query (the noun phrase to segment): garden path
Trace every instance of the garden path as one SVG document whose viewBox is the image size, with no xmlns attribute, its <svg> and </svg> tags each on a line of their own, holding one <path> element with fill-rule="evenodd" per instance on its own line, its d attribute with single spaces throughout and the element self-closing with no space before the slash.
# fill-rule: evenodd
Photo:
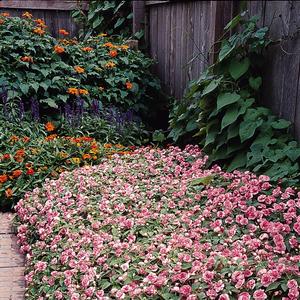
<svg viewBox="0 0 300 300">
<path fill-rule="evenodd" d="M 0 213 L 0 300 L 20 300 L 24 299 L 25 286 L 24 279 L 24 259 L 22 255 L 18 252 L 17 238 L 13 231 L 12 226 L 12 220 L 14 215 L 10 213 Z"/>
</svg>

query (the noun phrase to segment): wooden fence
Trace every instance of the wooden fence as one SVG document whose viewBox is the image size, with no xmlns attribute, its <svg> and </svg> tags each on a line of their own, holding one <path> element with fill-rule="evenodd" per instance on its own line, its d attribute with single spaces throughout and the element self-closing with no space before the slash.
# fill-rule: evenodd
<svg viewBox="0 0 300 300">
<path fill-rule="evenodd" d="M 141 24 L 145 22 L 146 40 L 151 55 L 157 62 L 154 71 L 161 79 L 165 91 L 178 99 L 182 97 L 189 81 L 198 77 L 207 65 L 212 62 L 216 48 L 213 43 L 221 36 L 223 27 L 238 11 L 239 1 L 182 1 L 136 1 L 134 8 L 138 13 L 134 19 L 134 27 L 139 28 Z M 258 15 L 262 26 L 271 26 L 271 38 L 279 40 L 277 45 L 271 47 L 267 54 L 267 62 L 264 77 L 262 104 L 271 108 L 276 114 L 289 120 L 294 124 L 294 133 L 300 142 L 300 90 L 299 77 L 300 55 L 300 1 L 248 1 L 247 4 L 250 15 Z"/>
<path fill-rule="evenodd" d="M 75 9 L 78 1 L 74 0 L 8 0 L 0 0 L 0 12 L 8 12 L 12 16 L 20 16 L 26 11 L 30 12 L 34 18 L 39 18 L 44 19 L 48 28 L 50 32 L 53 36 L 58 36 L 58 30 L 61 28 L 65 29 L 70 32 L 70 35 L 73 36 L 77 35 L 78 31 L 78 26 L 75 24 L 70 15 L 71 11 Z M 83 1 L 83 7 L 86 8 L 87 6 L 87 1 Z"/>
</svg>

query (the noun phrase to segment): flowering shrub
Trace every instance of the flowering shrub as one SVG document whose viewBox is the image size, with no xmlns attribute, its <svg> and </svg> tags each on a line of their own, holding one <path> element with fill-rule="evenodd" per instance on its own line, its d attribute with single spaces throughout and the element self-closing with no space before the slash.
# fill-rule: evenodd
<svg viewBox="0 0 300 300">
<path fill-rule="evenodd" d="M 47 122 L 44 128 L 36 124 L 36 128 L 27 126 L 17 131 L 17 135 L 11 134 L 11 129 L 15 129 L 8 126 L 0 135 L 0 210 L 10 209 L 24 194 L 25 190 L 30 190 L 42 184 L 46 177 L 57 178 L 59 174 L 64 171 L 71 170 L 79 166 L 96 164 L 100 163 L 103 158 L 114 153 L 126 154 L 129 149 L 119 144 L 113 146 L 109 144 L 101 144 L 91 137 L 85 136 L 78 137 L 60 136 L 54 133 L 55 128 L 52 122 Z"/>
<path fill-rule="evenodd" d="M 189 146 L 184 150 L 173 147 L 163 150 L 144 148 L 135 150 L 132 155 L 116 156 L 103 160 L 99 166 L 85 167 L 61 174 L 58 180 L 47 180 L 43 187 L 26 194 L 16 207 L 19 220 L 18 237 L 22 252 L 27 254 L 27 299 L 168 299 L 213 299 L 228 300 L 299 299 L 299 290 L 300 194 L 291 188 L 284 189 L 270 184 L 267 176 L 256 177 L 253 173 L 235 171 L 231 173 L 224 172 L 217 166 L 206 169 L 207 158 L 196 146 Z"/>
<path fill-rule="evenodd" d="M 26 111 L 31 105 L 31 98 L 35 99 L 40 107 L 41 112 L 54 114 L 64 110 L 66 104 L 73 105 L 79 98 L 83 100 L 85 107 L 91 105 L 93 99 L 99 99 L 105 105 L 116 105 L 124 109 L 130 108 L 139 111 L 144 111 L 146 106 L 152 98 L 153 91 L 159 87 L 158 81 L 154 79 L 149 70 L 152 60 L 147 58 L 139 51 L 132 50 L 121 40 L 113 40 L 104 34 L 90 38 L 84 42 L 79 42 L 75 39 L 69 39 L 67 31 L 62 29 L 58 31 L 62 39 L 55 39 L 47 33 L 47 27 L 43 20 L 39 19 L 34 20 L 28 12 L 22 18 L 10 17 L 5 14 L 0 15 L 0 37 L 1 41 L 0 52 L 0 81 L 8 91 L 8 100 L 17 99 Z"/>
</svg>

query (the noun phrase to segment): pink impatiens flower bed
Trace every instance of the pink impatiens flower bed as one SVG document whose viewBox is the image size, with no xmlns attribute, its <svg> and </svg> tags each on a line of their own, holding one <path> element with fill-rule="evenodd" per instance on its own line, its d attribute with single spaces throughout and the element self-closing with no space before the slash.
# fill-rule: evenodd
<svg viewBox="0 0 300 300">
<path fill-rule="evenodd" d="M 18 237 L 22 252 L 26 253 L 26 265 L 27 299 L 180 299 L 260 300 L 267 299 L 299 299 L 300 231 L 300 193 L 290 188 L 284 189 L 270 184 L 266 176 L 257 177 L 247 172 L 226 173 L 216 166 L 209 169 L 205 167 L 207 159 L 197 147 L 189 146 L 184 150 L 174 147 L 162 150 L 147 148 L 138 149 L 133 154 L 121 157 L 116 155 L 97 166 L 80 168 L 72 172 L 64 172 L 58 180 L 47 181 L 42 188 L 26 194 L 16 207 L 19 220 Z"/>
</svg>

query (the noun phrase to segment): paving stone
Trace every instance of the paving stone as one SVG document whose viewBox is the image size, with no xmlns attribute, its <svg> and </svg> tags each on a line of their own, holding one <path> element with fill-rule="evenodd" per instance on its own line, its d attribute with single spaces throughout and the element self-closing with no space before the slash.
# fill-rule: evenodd
<svg viewBox="0 0 300 300">
<path fill-rule="evenodd" d="M 19 253 L 19 248 L 17 244 L 17 238 L 13 231 L 12 226 L 12 222 L 14 215 L 10 213 L 0 213 L 0 300 L 23 300 L 24 298 L 25 287 L 24 274 L 24 259 L 23 255 Z"/>
</svg>

